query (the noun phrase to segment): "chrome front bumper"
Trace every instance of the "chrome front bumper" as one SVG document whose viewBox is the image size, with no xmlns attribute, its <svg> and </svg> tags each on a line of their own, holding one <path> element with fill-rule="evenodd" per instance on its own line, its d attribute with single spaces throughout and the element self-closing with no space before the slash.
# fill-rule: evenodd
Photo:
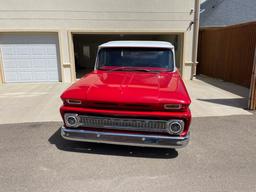
<svg viewBox="0 0 256 192">
<path fill-rule="evenodd" d="M 156 135 L 133 134 L 121 133 L 101 132 L 95 131 L 91 131 L 75 129 L 68 129 L 62 126 L 61 131 L 61 136 L 65 139 L 70 140 L 87 142 L 102 143 L 135 146 L 147 147 L 170 148 L 179 148 L 183 147 L 187 145 L 189 141 L 189 133 L 187 136 L 183 137 L 162 136 Z"/>
</svg>

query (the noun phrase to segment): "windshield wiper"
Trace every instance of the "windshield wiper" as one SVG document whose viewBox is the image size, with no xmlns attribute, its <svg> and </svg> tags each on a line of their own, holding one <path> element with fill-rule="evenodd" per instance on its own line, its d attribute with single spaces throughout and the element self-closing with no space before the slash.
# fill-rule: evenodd
<svg viewBox="0 0 256 192">
<path fill-rule="evenodd" d="M 139 68 L 133 67 L 116 67 L 118 68 L 114 68 L 108 71 L 136 71 L 149 72 L 153 72 L 151 70 Z"/>
</svg>

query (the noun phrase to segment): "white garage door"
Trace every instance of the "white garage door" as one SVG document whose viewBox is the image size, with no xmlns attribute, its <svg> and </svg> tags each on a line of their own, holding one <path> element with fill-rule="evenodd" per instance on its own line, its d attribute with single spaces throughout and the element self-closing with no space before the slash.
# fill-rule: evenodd
<svg viewBox="0 0 256 192">
<path fill-rule="evenodd" d="M 5 82 L 54 82 L 59 81 L 58 58 L 58 39 L 56 34 L 6 34 L 4 35 L 0 35 L 0 46 L 2 54 L 2 58 L 4 74 L 4 78 Z"/>
</svg>

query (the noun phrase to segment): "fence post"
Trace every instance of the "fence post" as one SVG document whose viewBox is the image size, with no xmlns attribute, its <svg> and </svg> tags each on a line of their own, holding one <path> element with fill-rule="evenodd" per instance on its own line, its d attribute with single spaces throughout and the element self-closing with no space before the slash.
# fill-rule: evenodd
<svg viewBox="0 0 256 192">
<path fill-rule="evenodd" d="M 249 99 L 248 108 L 251 110 L 256 110 L 256 45 L 255 47 L 254 58 L 253 62 L 253 66 L 251 79 L 250 90 Z"/>
</svg>

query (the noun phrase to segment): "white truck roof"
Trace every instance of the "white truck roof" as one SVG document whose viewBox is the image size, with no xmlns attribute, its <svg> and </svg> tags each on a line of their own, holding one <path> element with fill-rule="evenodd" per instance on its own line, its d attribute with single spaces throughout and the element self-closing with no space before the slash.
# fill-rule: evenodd
<svg viewBox="0 0 256 192">
<path fill-rule="evenodd" d="M 114 47 L 132 47 L 153 48 L 167 48 L 171 49 L 175 47 L 171 44 L 171 43 L 163 41 L 111 41 L 100 45 L 99 48 Z"/>
</svg>

